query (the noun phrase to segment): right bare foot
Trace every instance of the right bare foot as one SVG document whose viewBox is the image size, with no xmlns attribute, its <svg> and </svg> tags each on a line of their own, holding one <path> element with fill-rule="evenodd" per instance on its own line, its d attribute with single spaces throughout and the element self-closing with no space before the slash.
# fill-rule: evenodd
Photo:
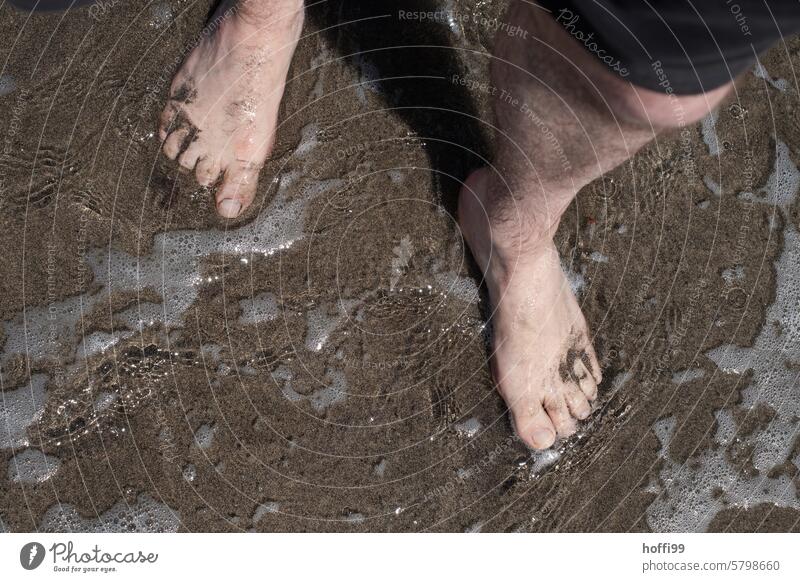
<svg viewBox="0 0 800 582">
<path fill-rule="evenodd" d="M 486 169 L 474 172 L 462 189 L 459 201 L 459 222 L 464 236 L 485 277 L 492 307 L 493 346 L 492 365 L 495 381 L 510 410 L 517 433 L 531 448 L 542 449 L 550 447 L 557 436 L 566 437 L 576 432 L 576 421 L 588 417 L 601 379 L 600 367 L 591 344 L 585 319 L 561 269 L 557 251 L 549 238 L 530 246 L 517 245 L 503 235 L 508 231 L 508 224 L 491 224 L 486 212 L 491 203 L 488 190 L 491 186 Z"/>
<path fill-rule="evenodd" d="M 202 39 L 185 61 L 173 80 L 169 100 L 161 116 L 159 132 L 165 156 L 177 160 L 183 168 L 195 171 L 198 182 L 209 187 L 222 175 L 222 181 L 216 192 L 216 208 L 222 217 L 235 218 L 252 203 L 256 190 L 258 175 L 273 146 L 279 107 L 289 67 L 303 24 L 303 0 L 261 0 L 257 2 L 223 2 L 212 21 L 220 22 L 218 29 Z"/>
</svg>

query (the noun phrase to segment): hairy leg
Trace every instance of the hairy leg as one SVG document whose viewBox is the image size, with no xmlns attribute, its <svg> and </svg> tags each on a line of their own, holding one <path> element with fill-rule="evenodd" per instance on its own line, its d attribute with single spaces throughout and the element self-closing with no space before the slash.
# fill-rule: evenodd
<svg viewBox="0 0 800 582">
<path fill-rule="evenodd" d="M 585 320 L 565 278 L 552 240 L 564 210 L 582 187 L 628 159 L 662 130 L 694 122 L 714 108 L 729 90 L 728 85 L 699 96 L 670 96 L 635 87 L 608 70 L 563 30 L 550 14 L 530 2 L 514 1 L 506 16 L 507 22 L 529 32 L 526 38 L 498 33 L 492 65 L 498 144 L 494 166 L 476 171 L 463 187 L 459 202 L 459 221 L 467 243 L 485 275 L 492 304 L 493 343 L 492 366 L 499 392 L 507 401 L 518 435 L 533 448 L 549 448 L 557 437 L 574 433 L 577 421 L 588 416 L 602 376 Z"/>
</svg>

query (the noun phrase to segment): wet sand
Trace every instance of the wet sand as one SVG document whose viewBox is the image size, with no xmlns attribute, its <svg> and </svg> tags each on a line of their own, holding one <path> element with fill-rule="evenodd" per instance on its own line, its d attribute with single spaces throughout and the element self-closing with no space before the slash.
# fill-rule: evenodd
<svg viewBox="0 0 800 582">
<path fill-rule="evenodd" d="M 311 9 L 286 90 L 275 154 L 264 170 L 256 204 L 230 224 L 215 216 L 208 193 L 159 156 L 155 125 L 173 73 L 203 27 L 210 4 L 174 1 L 132 5 L 110 2 L 59 14 L 23 15 L 5 6 L 0 10 L 3 68 L 0 75 L 2 245 L 0 303 L 4 429 L 0 429 L 0 525 L 10 531 L 138 530 L 219 531 L 798 531 L 799 416 L 797 287 L 800 283 L 797 191 L 800 136 L 798 88 L 792 66 L 800 62 L 797 38 L 767 53 L 714 118 L 657 140 L 626 165 L 584 189 L 563 220 L 557 240 L 605 367 L 599 408 L 575 437 L 548 452 L 532 454 L 513 435 L 503 402 L 493 389 L 487 360 L 486 299 L 453 219 L 458 182 L 492 150 L 485 80 L 499 2 L 392 3 L 360 8 L 336 1 Z M 398 10 L 443 9 L 453 18 L 421 23 L 398 19 Z"/>
</svg>

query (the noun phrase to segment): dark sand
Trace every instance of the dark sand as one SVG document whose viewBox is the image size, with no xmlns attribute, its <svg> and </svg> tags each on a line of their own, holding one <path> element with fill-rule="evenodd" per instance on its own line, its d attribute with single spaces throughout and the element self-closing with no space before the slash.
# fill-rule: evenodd
<svg viewBox="0 0 800 582">
<path fill-rule="evenodd" d="M 658 140 L 623 168 L 584 189 L 566 215 L 557 238 L 566 267 L 584 278 L 580 298 L 605 367 L 600 407 L 576 436 L 553 453 L 533 455 L 513 436 L 503 403 L 492 387 L 487 361 L 484 298 L 476 301 L 469 290 L 476 273 L 460 241 L 453 215 L 458 182 L 491 151 L 486 95 L 451 82 L 453 73 L 484 82 L 493 30 L 479 22 L 502 14 L 500 3 L 470 0 L 445 4 L 460 24 L 399 22 L 396 10 L 430 6 L 424 1 L 359 8 L 333 1 L 312 10 L 290 75 L 275 155 L 263 171 L 258 198 L 249 212 L 228 226 L 214 215 L 209 195 L 160 157 L 154 125 L 182 50 L 201 32 L 210 2 L 120 3 L 90 19 L 88 9 L 28 17 L 5 6 L 0 11 L 2 191 L 0 320 L 18 323 L 74 296 L 93 297 L 73 333 L 5 347 L 2 363 L 3 396 L 27 386 L 32 373 L 46 380 L 47 401 L 22 440 L 61 461 L 52 477 L 15 482 L 12 448 L 0 449 L 0 518 L 8 531 L 94 527 L 149 529 L 192 531 L 647 531 L 651 529 L 798 530 L 796 414 L 772 404 L 740 405 L 753 371 L 722 369 L 705 354 L 721 345 L 751 346 L 763 328 L 781 325 L 766 315 L 776 296 L 776 269 L 788 223 L 797 224 L 798 209 L 792 198 L 783 209 L 738 195 L 767 185 L 782 143 L 791 166 L 800 159 L 800 104 L 793 66 L 800 63 L 800 43 L 794 38 L 762 58 L 770 79 L 747 73 L 740 84 L 736 104 L 722 106 L 716 126 L 720 156 L 711 156 L 700 126 Z M 274 178 L 298 171 L 289 199 L 320 180 L 344 180 L 310 202 L 302 238 L 289 248 L 266 256 L 220 250 L 201 258 L 197 294 L 177 323 L 149 325 L 84 360 L 75 356 L 81 338 L 128 330 L 118 315 L 133 306 L 161 303 L 160 285 L 140 289 L 99 282 L 86 257 L 122 251 L 135 269 L 136 257 L 181 260 L 153 250 L 155 234 L 184 229 L 225 230 L 253 221 L 275 196 Z M 778 417 L 791 432 L 780 462 L 755 463 L 752 452 Z M 241 300 L 271 292 L 277 306 L 272 320 L 243 323 Z M 711 492 L 699 518 L 668 507 L 700 490 Z M 731 480 L 710 468 L 709 457 L 720 458 L 734 481 L 765 477 L 748 494 L 734 494 Z M 733 438 L 718 439 L 720 409 L 734 419 Z M 691 471 L 689 483 L 669 479 L 668 467 Z M 675 424 L 663 449 L 658 434 Z M 693 369 L 682 384 L 672 376 Z M 703 178 L 720 185 L 714 194 Z"/>
</svg>

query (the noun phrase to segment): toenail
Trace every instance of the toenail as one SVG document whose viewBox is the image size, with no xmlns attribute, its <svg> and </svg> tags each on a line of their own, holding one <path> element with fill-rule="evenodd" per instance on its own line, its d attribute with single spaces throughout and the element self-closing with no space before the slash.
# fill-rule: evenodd
<svg viewBox="0 0 800 582">
<path fill-rule="evenodd" d="M 532 439 L 535 445 L 536 446 L 541 448 L 548 447 L 551 445 L 554 439 L 551 431 L 544 429 L 540 429 L 533 432 Z"/>
<path fill-rule="evenodd" d="M 218 205 L 218 211 L 220 215 L 226 218 L 234 218 L 238 216 L 240 212 L 242 207 L 241 203 L 233 199 L 223 199 Z"/>
</svg>

